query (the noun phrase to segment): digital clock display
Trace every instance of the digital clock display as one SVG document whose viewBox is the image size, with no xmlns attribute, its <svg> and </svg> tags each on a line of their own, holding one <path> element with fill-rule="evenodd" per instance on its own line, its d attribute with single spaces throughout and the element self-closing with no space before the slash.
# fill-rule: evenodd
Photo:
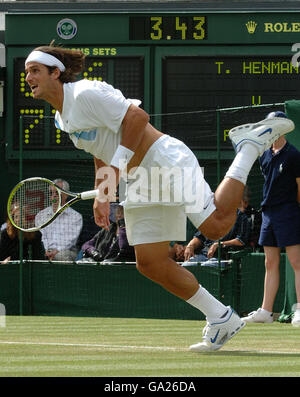
<svg viewBox="0 0 300 397">
<path fill-rule="evenodd" d="M 205 16 L 191 15 L 186 16 L 160 16 L 138 17 L 131 17 L 129 23 L 129 40 L 150 40 L 154 42 L 158 42 L 162 40 L 166 40 L 170 41 L 174 40 L 179 41 L 184 41 L 191 40 L 196 42 L 207 39 L 207 21 Z"/>
</svg>

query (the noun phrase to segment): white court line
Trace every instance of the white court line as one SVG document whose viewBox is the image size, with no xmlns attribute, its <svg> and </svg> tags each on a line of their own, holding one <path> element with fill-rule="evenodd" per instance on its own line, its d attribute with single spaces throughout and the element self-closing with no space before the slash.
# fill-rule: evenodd
<svg viewBox="0 0 300 397">
<path fill-rule="evenodd" d="M 48 342 L 44 342 L 10 341 L 0 341 L 0 344 L 24 345 L 32 345 L 51 346 L 55 346 L 88 347 L 92 347 L 90 348 L 96 347 L 112 349 L 139 349 L 143 350 L 145 349 L 149 350 L 168 351 L 182 351 L 187 349 L 174 348 L 170 347 L 148 346 L 143 346 L 121 345 L 116 345 L 98 344 L 70 343 Z"/>
<path fill-rule="evenodd" d="M 0 344 L 15 345 L 27 345 L 46 346 L 85 347 L 95 348 L 114 349 L 119 350 L 119 349 L 142 350 L 168 351 L 183 351 L 188 352 L 188 348 L 174 348 L 170 347 L 150 346 L 119 345 L 98 344 L 78 343 L 71 343 L 49 342 L 39 342 L 17 341 L 0 341 Z M 229 351 L 221 349 L 223 351 L 229 353 L 234 353 L 239 352 L 244 354 L 246 353 L 253 354 L 251 353 L 268 354 L 276 354 L 299 355 L 300 353 L 299 351 L 291 352 L 293 351 L 288 351 L 262 350 L 243 350 L 233 349 Z M 217 351 L 215 352 L 211 352 L 208 354 L 217 353 Z"/>
</svg>

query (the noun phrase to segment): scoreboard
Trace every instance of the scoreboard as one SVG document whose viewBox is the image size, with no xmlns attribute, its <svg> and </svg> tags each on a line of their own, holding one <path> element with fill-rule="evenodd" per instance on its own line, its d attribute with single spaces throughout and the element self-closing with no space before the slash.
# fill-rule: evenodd
<svg viewBox="0 0 300 397">
<path fill-rule="evenodd" d="M 298 98 L 299 78 L 299 69 L 291 64 L 290 57 L 282 56 L 253 55 L 235 56 L 231 55 L 223 56 L 171 56 L 168 50 L 166 55 L 162 57 L 162 100 L 161 104 L 163 114 L 172 114 L 179 113 L 178 117 L 165 117 L 162 121 L 162 128 L 185 141 L 192 149 L 211 149 L 216 148 L 216 140 L 204 138 L 214 136 L 216 130 L 215 109 L 255 106 L 265 104 L 283 103 L 287 100 Z M 220 145 L 221 149 L 233 149 L 227 135 L 233 126 L 256 121 L 263 118 L 271 109 L 262 108 L 255 111 L 251 109 L 241 112 L 221 112 L 221 128 Z M 200 111 L 206 109 L 212 112 Z"/>
<path fill-rule="evenodd" d="M 174 40 L 181 41 L 190 40 L 195 41 L 207 39 L 207 30 L 206 17 L 202 15 L 192 15 L 184 16 L 161 16 L 139 17 L 131 17 L 129 20 L 129 40 L 148 40 L 152 41 L 169 40 L 167 41 Z"/>
<path fill-rule="evenodd" d="M 21 138 L 24 158 L 35 159 L 85 158 L 88 154 L 75 150 L 67 134 L 55 128 L 53 118 L 55 111 L 47 103 L 33 99 L 25 80 L 24 61 L 29 52 L 37 46 L 47 44 L 54 38 L 56 43 L 68 48 L 81 49 L 86 56 L 86 68 L 81 78 L 105 81 L 120 89 L 126 97 L 141 99 L 143 108 L 151 115 L 151 122 L 163 131 L 181 139 L 193 150 L 202 150 L 210 156 L 219 144 L 223 152 L 233 152 L 227 133 L 234 125 L 255 121 L 265 115 L 266 109 L 262 108 L 254 112 L 252 108 L 238 115 L 234 112 L 221 113 L 221 136 L 216 138 L 216 109 L 253 106 L 267 104 L 282 104 L 288 100 L 299 98 L 299 68 L 291 58 L 296 55 L 291 46 L 299 41 L 300 25 L 300 15 L 296 12 L 290 13 L 262 12 L 189 12 L 183 11 L 161 12 L 157 10 L 150 15 L 128 12 L 79 13 L 68 15 L 60 13 L 44 14 L 6 14 L 7 81 L 6 88 L 6 155 L 8 159 L 18 158 Z"/>
</svg>

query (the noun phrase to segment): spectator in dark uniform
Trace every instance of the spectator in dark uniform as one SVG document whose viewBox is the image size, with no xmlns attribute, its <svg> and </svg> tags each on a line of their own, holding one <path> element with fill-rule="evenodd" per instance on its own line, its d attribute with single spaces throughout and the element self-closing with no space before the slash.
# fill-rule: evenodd
<svg viewBox="0 0 300 397">
<path fill-rule="evenodd" d="M 300 326 L 300 209 L 299 205 L 300 199 L 300 152 L 286 140 L 285 136 L 281 136 L 260 158 L 261 169 L 265 180 L 263 188 L 262 215 L 262 223 L 259 242 L 264 248 L 265 256 L 265 265 L 266 269 L 263 300 L 261 308 L 250 313 L 247 317 L 243 318 L 244 321 L 249 322 L 269 323 L 273 322 L 273 307 L 279 286 L 279 279 L 280 275 L 279 268 L 281 248 L 285 248 L 289 261 L 295 272 L 295 285 L 297 300 L 297 304 L 292 323 L 295 326 Z M 285 113 L 279 112 L 272 112 L 267 117 L 286 117 Z"/>
</svg>

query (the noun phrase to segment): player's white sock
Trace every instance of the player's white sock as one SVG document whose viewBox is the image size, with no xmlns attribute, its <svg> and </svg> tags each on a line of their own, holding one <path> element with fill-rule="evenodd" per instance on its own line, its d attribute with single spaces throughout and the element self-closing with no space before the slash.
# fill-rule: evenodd
<svg viewBox="0 0 300 397">
<path fill-rule="evenodd" d="M 246 185 L 247 180 L 249 173 L 259 154 L 258 150 L 253 144 L 245 143 L 240 150 L 236 155 L 234 159 L 225 176 L 225 177 L 229 177 L 233 179 L 239 180 L 241 182 Z"/>
<path fill-rule="evenodd" d="M 261 312 L 267 314 L 267 315 L 271 315 L 274 313 L 272 312 L 271 312 L 265 309 L 261 308 Z"/>
<path fill-rule="evenodd" d="M 219 318 L 225 315 L 228 310 L 229 309 L 209 293 L 209 292 L 199 284 L 199 288 L 195 294 L 190 298 L 186 302 L 190 304 L 198 309 L 205 314 L 208 319 L 214 320 Z"/>
</svg>

